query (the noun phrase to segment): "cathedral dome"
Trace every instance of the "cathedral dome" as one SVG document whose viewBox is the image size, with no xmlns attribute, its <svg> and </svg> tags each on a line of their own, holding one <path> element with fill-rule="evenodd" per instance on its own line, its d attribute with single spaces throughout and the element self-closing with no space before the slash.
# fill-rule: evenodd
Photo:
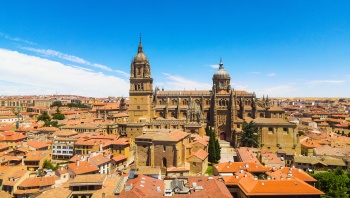
<svg viewBox="0 0 350 198">
<path fill-rule="evenodd" d="M 224 69 L 222 61 L 220 59 L 219 69 L 214 73 L 213 78 L 214 79 L 230 78 L 230 76 L 228 72 Z"/>
<path fill-rule="evenodd" d="M 143 52 L 142 42 L 141 40 L 141 36 L 140 38 L 140 42 L 138 48 L 138 52 L 135 56 L 134 58 L 134 62 L 142 62 L 147 61 L 147 57 L 146 56 Z"/>
<path fill-rule="evenodd" d="M 143 52 L 139 52 L 139 53 L 135 55 L 134 60 L 136 62 L 140 62 L 147 61 L 147 57 L 146 56 Z"/>
</svg>

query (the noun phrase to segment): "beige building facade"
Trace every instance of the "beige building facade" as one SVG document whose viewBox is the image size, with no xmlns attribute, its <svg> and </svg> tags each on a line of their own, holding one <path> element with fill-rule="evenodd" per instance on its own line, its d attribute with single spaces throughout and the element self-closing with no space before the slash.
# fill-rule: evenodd
<svg viewBox="0 0 350 198">
<path fill-rule="evenodd" d="M 129 105 L 129 120 L 125 127 L 126 135 L 130 140 L 131 145 L 134 145 L 133 139 L 142 135 L 148 131 L 165 129 L 174 130 L 181 130 L 192 134 L 205 135 L 204 129 L 207 123 L 213 128 L 217 138 L 231 142 L 235 147 L 239 146 L 239 140 L 238 135 L 242 128 L 244 121 L 253 120 L 259 125 L 260 146 L 276 150 L 282 147 L 293 149 L 297 148 L 295 125 L 285 121 L 285 111 L 278 107 L 270 107 L 268 100 L 259 100 L 254 93 L 249 93 L 245 91 L 232 89 L 230 82 L 231 78 L 228 72 L 224 68 L 222 61 L 220 60 L 219 68 L 214 74 L 212 79 L 213 83 L 211 90 L 177 90 L 167 91 L 156 88 L 153 91 L 153 80 L 149 61 L 143 51 L 143 47 L 140 39 L 137 53 L 131 63 L 130 78 Z M 260 123 L 259 119 L 265 119 L 269 120 Z"/>
</svg>

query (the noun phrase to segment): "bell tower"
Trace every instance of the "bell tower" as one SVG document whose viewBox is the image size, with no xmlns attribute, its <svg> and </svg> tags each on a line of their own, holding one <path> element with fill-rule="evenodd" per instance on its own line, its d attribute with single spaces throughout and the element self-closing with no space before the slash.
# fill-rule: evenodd
<svg viewBox="0 0 350 198">
<path fill-rule="evenodd" d="M 138 47 L 138 51 L 131 63 L 130 79 L 129 102 L 129 123 L 138 123 L 149 122 L 152 116 L 151 113 L 153 93 L 153 78 L 151 77 L 150 66 L 149 62 L 146 56 L 143 52 L 142 40 L 140 35 L 140 41 Z"/>
</svg>

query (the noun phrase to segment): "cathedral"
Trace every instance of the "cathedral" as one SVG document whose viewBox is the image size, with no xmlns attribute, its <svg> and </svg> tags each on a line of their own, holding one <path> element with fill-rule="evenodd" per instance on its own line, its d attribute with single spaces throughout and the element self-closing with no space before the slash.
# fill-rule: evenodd
<svg viewBox="0 0 350 198">
<path fill-rule="evenodd" d="M 151 75 L 151 70 L 150 63 L 143 50 L 141 39 L 140 40 L 137 53 L 131 63 L 130 78 L 129 105 L 129 120 L 126 126 L 125 135 L 132 140 L 141 135 L 148 132 L 164 130 L 167 129 L 168 131 L 178 129 L 186 132 L 192 134 L 204 135 L 207 124 L 213 128 L 217 138 L 231 142 L 235 147 L 239 147 L 239 135 L 244 121 L 248 122 L 253 121 L 258 125 L 259 129 L 260 147 L 273 150 L 283 149 L 286 150 L 293 150 L 298 149 L 296 130 L 296 126 L 286 121 L 284 110 L 278 107 L 270 107 L 268 100 L 259 100 L 254 93 L 249 93 L 245 91 L 233 89 L 230 84 L 231 78 L 229 73 L 225 70 L 223 62 L 220 60 L 219 67 L 212 77 L 212 90 L 166 90 L 153 87 L 153 79 Z"/>
</svg>

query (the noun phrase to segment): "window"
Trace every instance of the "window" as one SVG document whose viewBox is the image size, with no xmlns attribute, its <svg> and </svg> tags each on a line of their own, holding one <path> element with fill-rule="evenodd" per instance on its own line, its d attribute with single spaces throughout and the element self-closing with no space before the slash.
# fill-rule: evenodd
<svg viewBox="0 0 350 198">
<path fill-rule="evenodd" d="M 269 127 L 268 130 L 270 134 L 273 133 L 273 128 L 271 127 Z"/>
<path fill-rule="evenodd" d="M 140 106 L 137 106 L 137 109 L 140 109 Z"/>
<path fill-rule="evenodd" d="M 165 158 L 163 158 L 163 167 L 167 167 L 167 159 Z"/>
</svg>

